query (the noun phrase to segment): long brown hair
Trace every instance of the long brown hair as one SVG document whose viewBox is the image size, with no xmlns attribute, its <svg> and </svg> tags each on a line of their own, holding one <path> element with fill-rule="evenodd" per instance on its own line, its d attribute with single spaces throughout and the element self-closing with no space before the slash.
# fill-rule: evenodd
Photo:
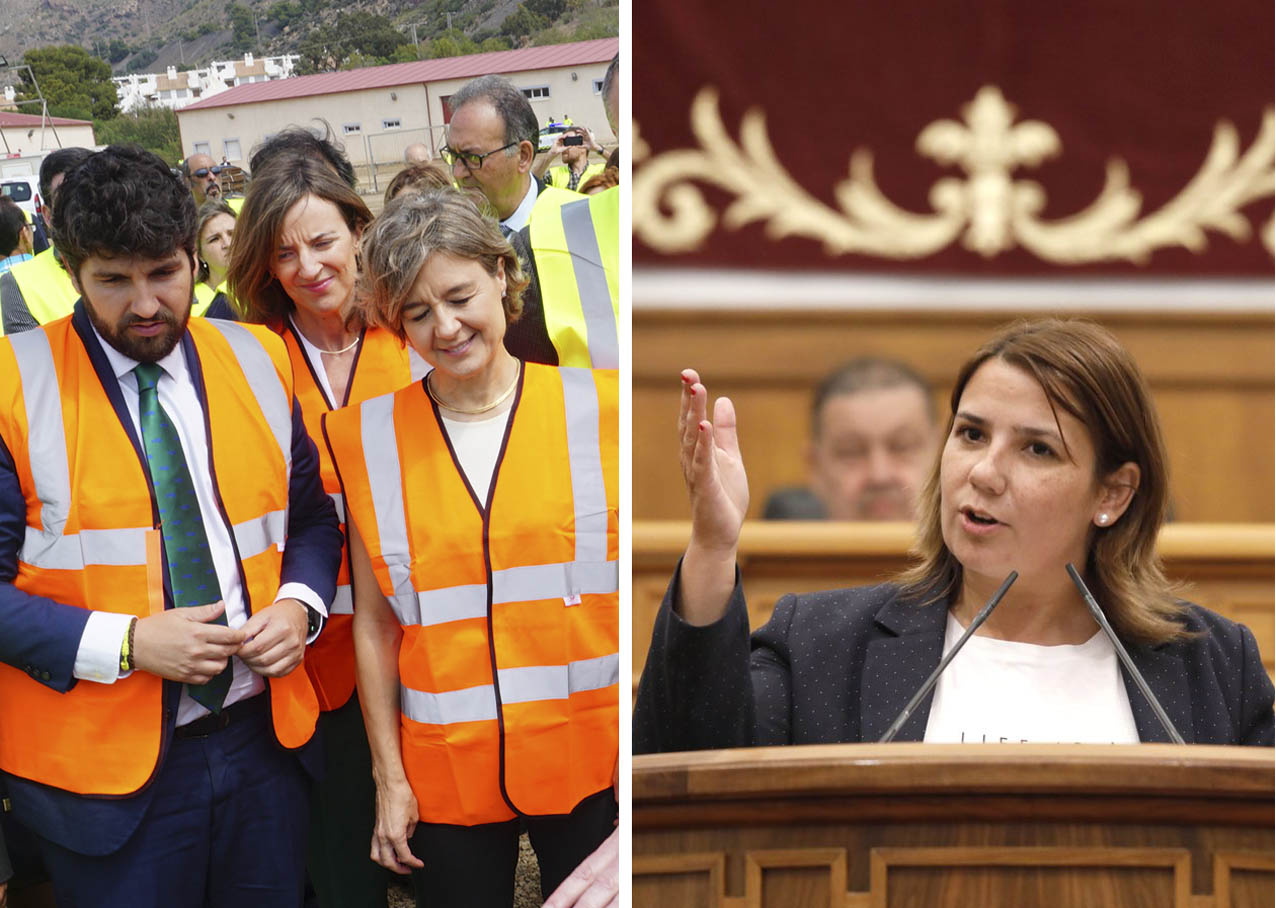
<svg viewBox="0 0 1276 908">
<path fill-rule="evenodd" d="M 308 157 L 282 156 L 263 166 L 250 183 L 236 229 L 227 278 L 230 294 L 241 306 L 246 321 L 271 324 L 280 323 L 295 306 L 274 275 L 271 266 L 287 214 L 297 202 L 311 195 L 331 202 L 340 210 L 347 227 L 356 237 L 373 217 L 360 196 L 325 163 Z"/>
<path fill-rule="evenodd" d="M 1084 575 L 1116 632 L 1124 639 L 1144 643 L 1162 643 L 1186 634 L 1178 618 L 1183 612 L 1156 554 L 1157 535 L 1168 510 L 1169 492 L 1167 456 L 1160 426 L 1145 380 L 1131 356 L 1108 330 L 1082 319 L 1038 319 L 1013 323 L 982 346 L 961 368 L 952 392 L 946 436 L 951 435 L 953 420 L 966 385 L 980 366 L 995 357 L 1035 378 L 1053 409 L 1070 413 L 1088 429 L 1096 453 L 1095 474 L 1100 480 L 1128 461 L 1138 465 L 1140 481 L 1124 514 L 1112 526 L 1092 529 Z M 957 592 L 962 580 L 962 566 L 947 548 L 941 532 L 940 454 L 921 495 L 916 551 L 922 561 L 899 577 L 907 595 L 928 603 Z"/>
</svg>

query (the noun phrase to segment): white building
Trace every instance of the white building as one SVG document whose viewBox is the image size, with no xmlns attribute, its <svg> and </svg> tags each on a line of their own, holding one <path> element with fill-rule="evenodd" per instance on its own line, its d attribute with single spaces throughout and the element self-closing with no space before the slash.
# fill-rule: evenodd
<svg viewBox="0 0 1276 908">
<path fill-rule="evenodd" d="M 31 114 L 0 110 L 0 158 L 13 159 L 37 155 L 62 147 L 78 147 L 95 148 L 95 143 L 92 121 L 57 117 L 42 118 L 39 114 Z"/>
<path fill-rule="evenodd" d="M 315 126 L 318 119 L 328 122 L 351 160 L 376 188 L 377 168 L 402 163 L 405 146 L 423 142 L 437 155 L 451 116 L 446 100 L 469 80 L 484 74 L 503 74 L 525 93 L 541 124 L 568 116 L 577 124 L 588 126 L 603 145 L 615 142 L 604 115 L 600 86 L 608 65 L 619 49 L 619 38 L 606 39 L 404 63 L 299 77 L 263 85 L 246 85 L 194 103 L 178 111 L 183 155 L 202 153 L 246 165 L 251 148 L 290 125 Z"/>
<path fill-rule="evenodd" d="M 120 109 L 128 114 L 149 105 L 179 109 L 198 100 L 205 99 L 240 85 L 284 79 L 293 75 L 298 55 L 257 58 L 249 52 L 242 60 L 213 62 L 209 67 L 179 72 L 175 67 L 168 67 L 166 73 L 132 74 L 111 79 L 116 85 Z"/>
</svg>

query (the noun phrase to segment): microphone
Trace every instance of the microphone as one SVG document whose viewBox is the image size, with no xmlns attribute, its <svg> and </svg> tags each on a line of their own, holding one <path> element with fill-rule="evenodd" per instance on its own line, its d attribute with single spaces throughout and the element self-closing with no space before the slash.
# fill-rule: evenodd
<svg viewBox="0 0 1276 908">
<path fill-rule="evenodd" d="M 1150 706 L 1173 743 L 1184 744 L 1184 740 L 1175 727 L 1118 638 L 1101 609 L 1072 563 L 1068 563 L 1065 568 L 1093 616 L 1113 645 L 1117 655 Z"/>
<path fill-rule="evenodd" d="M 934 687 L 942 673 L 970 637 L 989 616 L 1018 577 L 1017 572 L 1012 570 L 995 593 L 970 624 L 952 649 L 943 658 L 921 687 L 913 696 L 877 743 L 887 743 L 891 741 L 907 721 L 917 706 Z"/>
</svg>

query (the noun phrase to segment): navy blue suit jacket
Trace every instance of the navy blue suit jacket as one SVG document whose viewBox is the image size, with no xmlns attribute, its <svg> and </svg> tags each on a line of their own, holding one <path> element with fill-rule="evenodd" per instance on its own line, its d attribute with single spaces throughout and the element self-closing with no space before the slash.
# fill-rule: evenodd
<svg viewBox="0 0 1276 908">
<path fill-rule="evenodd" d="M 633 742 L 635 753 L 781 744 L 872 742 L 878 740 L 941 659 L 947 614 L 945 603 L 918 606 L 902 598 L 893 584 L 782 597 L 769 622 L 750 638 L 744 597 L 738 582 L 724 618 L 706 627 L 691 627 L 672 610 L 676 573 L 658 614 L 635 708 Z M 1187 743 L 1273 745 L 1273 685 L 1263 666 L 1252 632 L 1200 606 L 1189 605 L 1184 621 L 1197 635 L 1184 641 L 1156 646 L 1126 644 L 1131 658 Z M 1141 742 L 1167 742 L 1169 738 L 1123 666 L 1122 673 Z M 903 742 L 923 740 L 933 693 L 922 702 L 896 737 Z"/>
<path fill-rule="evenodd" d="M 63 693 L 79 682 L 71 673 L 89 612 L 85 609 L 25 593 L 12 585 L 25 532 L 26 507 L 11 454 L 0 439 L 0 660 L 27 672 L 35 680 Z M 342 542 L 334 505 L 322 488 L 317 451 L 306 431 L 296 398 L 292 401 L 292 463 L 286 548 L 282 557 L 281 583 L 295 581 L 306 584 L 328 603 L 333 598 Z M 9 775 L 5 778 L 15 818 L 47 839 L 81 854 L 109 854 L 121 848 L 137 827 L 151 800 L 149 787 L 126 799 L 84 797 Z M 144 453 L 113 371 L 79 301 L 72 316 L 73 325 L 106 392 L 143 465 Z M 218 381 L 217 376 L 206 374 L 189 333 L 181 340 L 197 395 L 207 408 L 206 383 Z M 159 760 L 162 764 L 171 738 L 181 684 L 164 682 L 165 726 Z M 320 751 L 314 740 L 296 752 L 304 767 L 315 776 L 322 770 Z M 85 742 L 87 759 L 91 759 L 92 742 Z M 165 577 L 167 607 L 173 606 Z M 223 507 L 222 516 L 230 533 L 230 524 Z"/>
</svg>

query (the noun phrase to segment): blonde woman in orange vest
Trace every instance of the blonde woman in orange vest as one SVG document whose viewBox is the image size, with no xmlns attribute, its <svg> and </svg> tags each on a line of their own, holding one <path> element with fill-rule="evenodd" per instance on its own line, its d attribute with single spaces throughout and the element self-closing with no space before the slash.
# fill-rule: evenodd
<svg viewBox="0 0 1276 908">
<path fill-rule="evenodd" d="M 372 216 L 359 195 L 322 160 L 286 154 L 260 166 L 247 193 L 230 264 L 229 278 L 234 297 L 243 304 L 245 321 L 267 324 L 284 338 L 308 432 L 321 449 L 321 478 L 344 524 L 344 513 L 337 476 L 321 437 L 320 417 L 330 410 L 390 392 L 422 376 L 429 367 L 387 330 L 368 327 L 350 305 L 357 275 L 356 246 Z M 343 558 L 329 624 L 309 652 L 305 663 L 319 698 L 329 773 L 312 793 L 308 872 L 322 908 L 385 903 L 388 874 L 368 859 L 367 843 L 374 821 L 370 758 L 355 689 L 348 560 Z"/>
<path fill-rule="evenodd" d="M 323 428 L 345 492 L 355 601 L 354 635 L 360 689 L 377 790 L 377 822 L 371 852 L 378 863 L 416 878 L 419 905 L 510 908 L 520 822 L 526 826 L 540 865 L 542 891 L 548 895 L 588 856 L 601 863 L 615 853 L 613 784 L 618 745 L 617 372 L 521 363 L 502 344 L 506 326 L 519 315 L 524 278 L 512 247 L 464 194 L 444 191 L 396 198 L 366 232 L 363 244 L 366 318 L 407 340 L 433 367 L 425 381 L 325 416 Z M 614 904 L 616 876 L 612 871 L 605 902 Z"/>
</svg>

